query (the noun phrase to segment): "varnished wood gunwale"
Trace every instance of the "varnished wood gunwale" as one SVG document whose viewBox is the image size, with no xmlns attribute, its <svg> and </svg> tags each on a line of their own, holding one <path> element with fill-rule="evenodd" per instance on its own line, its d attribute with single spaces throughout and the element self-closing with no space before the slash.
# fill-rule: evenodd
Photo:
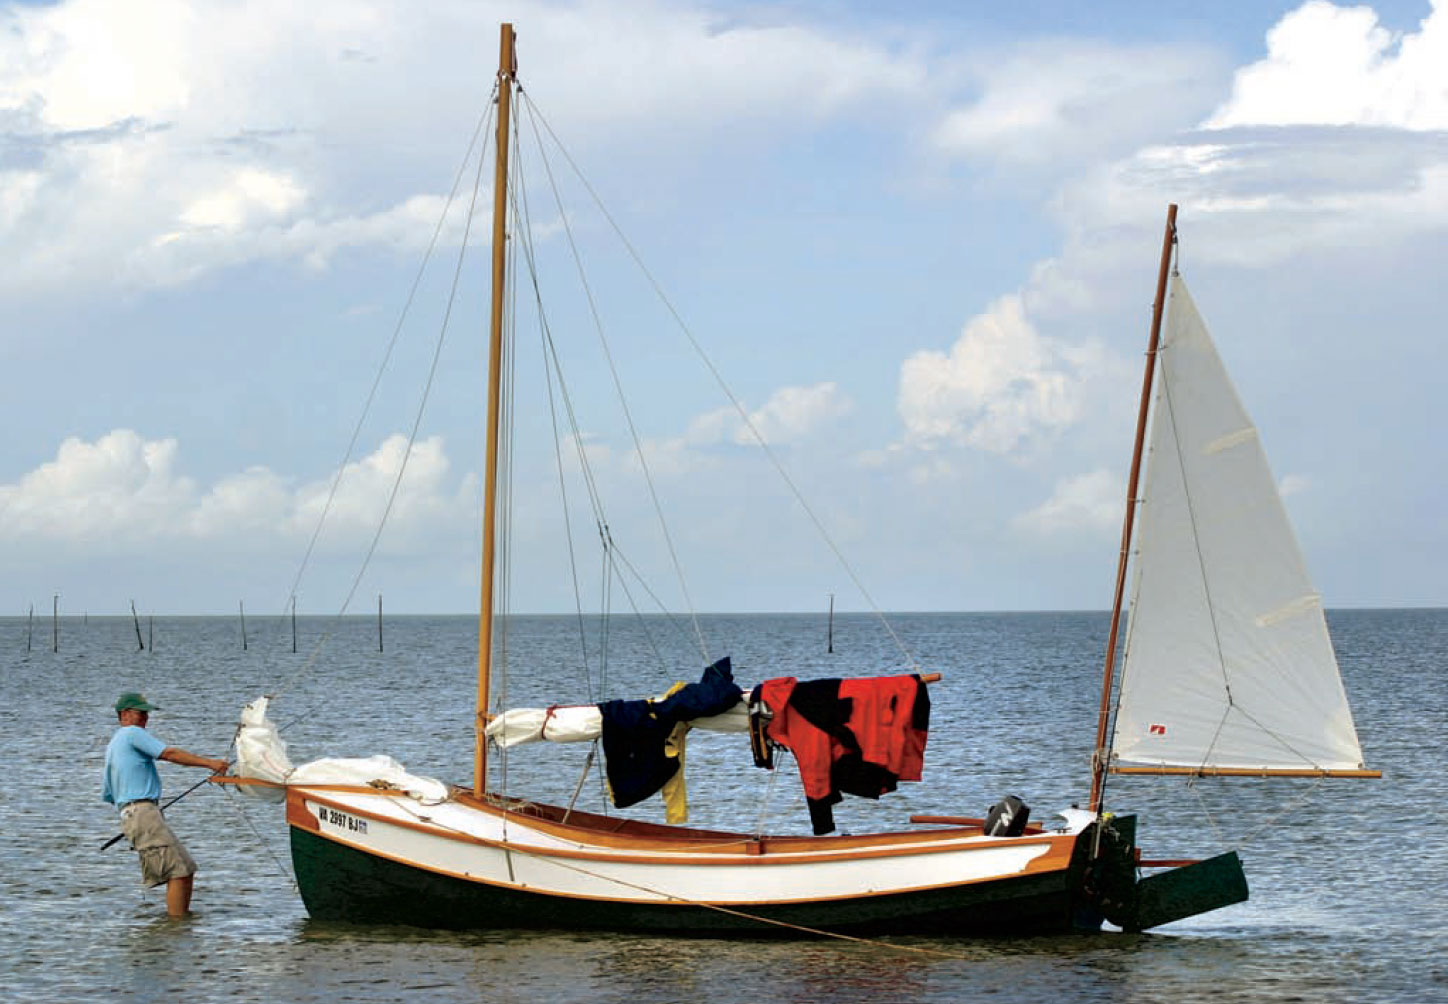
<svg viewBox="0 0 1448 1004">
<path fill-rule="evenodd" d="M 1220 777 L 1267 777 L 1340 778 L 1381 779 L 1382 771 L 1366 769 L 1286 768 L 1261 768 L 1154 766 L 1112 766 L 1109 773 L 1124 775 L 1144 775 Z"/>
<path fill-rule="evenodd" d="M 558 837 L 617 849 L 608 851 L 536 847 L 469 834 L 420 821 L 402 819 L 363 809 L 298 786 L 288 790 L 288 822 L 292 822 L 292 800 L 314 802 L 358 817 L 460 843 L 550 858 L 623 864 L 643 864 L 723 867 L 833 863 L 933 854 L 954 853 L 1030 845 L 1046 845 L 1047 851 L 1027 864 L 1025 873 L 1053 870 L 1067 866 L 1074 841 L 1069 835 L 982 839 L 978 833 L 961 829 L 837 837 L 778 837 L 756 840 L 752 836 L 735 834 L 729 840 L 712 842 L 690 841 L 587 839 L 593 832 L 576 827 L 554 825 L 543 831 Z M 315 829 L 309 821 L 302 822 L 305 829 Z M 317 831 L 329 839 L 337 839 L 324 831 Z M 527 825 L 534 826 L 537 821 L 530 817 Z"/>
</svg>

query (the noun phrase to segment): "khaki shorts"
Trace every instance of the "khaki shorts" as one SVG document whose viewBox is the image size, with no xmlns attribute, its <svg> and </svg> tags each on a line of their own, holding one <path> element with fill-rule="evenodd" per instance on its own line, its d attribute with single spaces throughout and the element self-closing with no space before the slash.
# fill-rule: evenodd
<svg viewBox="0 0 1448 1004">
<path fill-rule="evenodd" d="M 195 861 L 167 824 L 158 806 L 152 802 L 132 802 L 121 808 L 121 829 L 139 855 L 144 885 L 155 886 L 173 879 L 194 875 L 197 869 Z"/>
</svg>

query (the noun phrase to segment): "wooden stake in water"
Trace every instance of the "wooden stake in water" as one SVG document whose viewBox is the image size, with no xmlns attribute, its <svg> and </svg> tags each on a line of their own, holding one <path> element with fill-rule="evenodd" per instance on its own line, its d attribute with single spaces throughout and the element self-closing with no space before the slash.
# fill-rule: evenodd
<svg viewBox="0 0 1448 1004">
<path fill-rule="evenodd" d="M 145 651 L 145 646 L 139 625 L 139 621 L 134 600 L 131 600 L 131 608 L 133 616 L 133 624 L 138 644 L 138 651 Z"/>
<path fill-rule="evenodd" d="M 378 651 L 383 653 L 383 631 L 382 608 L 382 594 L 379 593 L 378 600 L 378 616 L 377 623 L 378 645 Z"/>
<path fill-rule="evenodd" d="M 33 628 L 33 614 L 34 608 L 32 602 L 29 607 L 27 630 L 27 654 L 31 651 L 32 646 Z"/>
<path fill-rule="evenodd" d="M 151 652 L 154 653 L 154 615 L 148 615 L 148 646 Z"/>
<path fill-rule="evenodd" d="M 58 653 L 58 593 L 53 598 L 53 652 Z"/>
<path fill-rule="evenodd" d="M 829 597 L 829 611 L 827 635 L 827 653 L 833 654 L 833 615 L 834 595 L 831 593 Z"/>
<path fill-rule="evenodd" d="M 241 630 L 241 638 L 244 652 L 248 649 L 245 620 L 244 607 L 244 601 L 239 601 L 240 622 Z"/>
<path fill-rule="evenodd" d="M 296 615 L 296 598 L 292 596 L 291 613 L 292 650 L 293 654 L 297 652 L 297 638 Z"/>
</svg>

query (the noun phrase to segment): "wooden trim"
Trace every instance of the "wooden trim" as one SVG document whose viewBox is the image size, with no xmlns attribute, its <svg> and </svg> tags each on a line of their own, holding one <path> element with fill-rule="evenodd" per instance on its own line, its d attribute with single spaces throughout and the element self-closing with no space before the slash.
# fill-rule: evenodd
<svg viewBox="0 0 1448 1004">
<path fill-rule="evenodd" d="M 832 896 L 791 899 L 739 900 L 687 900 L 675 897 L 665 889 L 651 889 L 659 898 L 633 898 L 590 895 L 534 886 L 523 886 L 464 873 L 459 873 L 407 859 L 346 840 L 318 829 L 318 837 L 372 856 L 424 871 L 471 883 L 555 898 L 602 903 L 639 904 L 682 907 L 716 905 L 739 910 L 768 907 L 851 901 L 903 894 L 913 894 L 1020 878 L 1069 870 L 1073 848 L 1054 848 L 1029 862 L 1017 873 L 943 882 L 931 885 L 891 888 Z M 537 858 L 565 857 L 558 852 L 510 847 L 509 851 Z M 602 876 L 604 881 L 616 881 L 610 876 Z M 388 824 L 398 821 L 384 819 Z M 617 883 L 627 887 L 627 881 Z M 747 864 L 741 861 L 728 864 Z M 472 838 L 482 843 L 493 843 Z"/>
<path fill-rule="evenodd" d="M 455 798 L 460 804 L 498 816 L 509 815 L 521 818 L 523 824 L 558 838 L 623 850 L 686 851 L 709 852 L 725 844 L 755 841 L 754 835 L 728 831 L 696 830 L 575 810 L 570 815 L 568 824 L 560 821 L 561 810 L 545 803 L 520 803 L 521 811 L 513 811 L 489 801 L 475 800 L 467 791 L 455 790 Z M 981 836 L 982 820 L 969 820 L 955 832 L 935 831 L 895 831 L 850 835 L 805 836 L 787 835 L 766 836 L 758 840 L 761 854 L 809 853 L 823 846 L 838 849 L 878 847 L 884 844 L 910 845 L 937 841 L 944 837 Z M 1027 835 L 1044 834 L 1041 830 L 1027 827 Z"/>
<path fill-rule="evenodd" d="M 1109 773 L 1124 775 L 1145 775 L 1251 777 L 1325 777 L 1377 779 L 1382 777 L 1382 771 L 1362 769 L 1281 768 L 1184 767 L 1178 766 L 1112 766 Z"/>
<path fill-rule="evenodd" d="M 274 782 L 261 779 L 227 775 L 216 775 L 207 779 L 212 783 L 225 785 L 252 786 L 275 788 L 284 788 L 287 786 L 280 782 Z"/>
<path fill-rule="evenodd" d="M 216 784 L 261 787 L 288 790 L 292 789 L 321 790 L 337 792 L 348 792 L 380 796 L 401 797 L 407 796 L 407 792 L 401 789 L 375 788 L 369 785 L 363 785 L 339 783 L 320 783 L 302 782 L 288 783 L 274 782 L 262 779 L 233 776 L 214 776 L 206 780 Z"/>
<path fill-rule="evenodd" d="M 321 834 L 320 822 L 316 815 L 306 808 L 303 797 L 289 793 L 286 801 L 285 820 L 288 825 L 307 831 Z"/>
<path fill-rule="evenodd" d="M 293 789 L 288 798 L 308 799 L 355 816 L 455 842 L 532 855 L 536 857 L 627 864 L 714 866 L 795 865 L 822 862 L 833 863 L 1044 844 L 1048 849 L 1043 858 L 1050 859 L 1064 854 L 1067 860 L 1075 835 L 1044 835 L 1007 838 L 982 838 L 978 833 L 942 831 L 847 837 L 779 837 L 756 841 L 742 834 L 724 843 L 670 843 L 660 847 L 661 841 L 608 841 L 614 847 L 642 852 L 631 854 L 557 848 L 539 848 L 520 843 L 478 836 L 443 826 L 388 816 L 316 795 L 316 789 Z M 826 841 L 837 841 L 836 848 L 820 847 Z M 901 846 L 881 846 L 881 836 L 887 843 Z M 586 844 L 582 837 L 575 835 L 573 839 Z M 757 851 L 748 845 L 756 842 Z"/>
<path fill-rule="evenodd" d="M 984 820 L 980 818 L 922 814 L 908 816 L 908 821 L 913 824 L 932 825 L 945 825 L 963 827 L 984 832 Z M 1046 832 L 1043 826 L 1027 823 L 1022 835 L 1031 835 L 1042 834 Z"/>
</svg>

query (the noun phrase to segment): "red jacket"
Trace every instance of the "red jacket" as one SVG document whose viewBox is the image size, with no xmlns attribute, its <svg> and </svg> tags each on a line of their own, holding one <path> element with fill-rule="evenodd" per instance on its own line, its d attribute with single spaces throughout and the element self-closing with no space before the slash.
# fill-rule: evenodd
<svg viewBox="0 0 1448 1004">
<path fill-rule="evenodd" d="M 928 729 L 929 697 L 925 686 L 915 675 L 799 682 L 794 678 L 777 678 L 760 684 L 759 697 L 774 715 L 767 729 L 770 740 L 791 750 L 798 764 L 816 833 L 828 833 L 834 828 L 830 806 L 840 801 L 841 792 L 874 798 L 895 789 L 897 780 L 919 781 Z"/>
</svg>

